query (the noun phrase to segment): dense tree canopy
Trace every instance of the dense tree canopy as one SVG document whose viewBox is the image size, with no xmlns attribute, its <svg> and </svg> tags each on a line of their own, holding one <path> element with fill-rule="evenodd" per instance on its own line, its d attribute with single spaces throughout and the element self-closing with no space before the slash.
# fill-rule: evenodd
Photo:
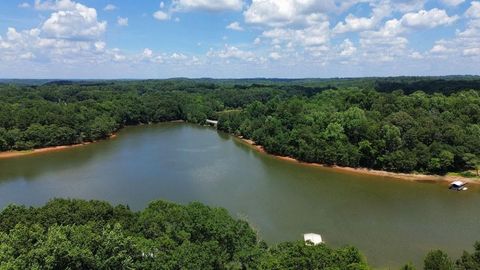
<svg viewBox="0 0 480 270">
<path fill-rule="evenodd" d="M 271 246 L 258 239 L 257 234 L 245 221 L 232 219 L 225 209 L 208 207 L 199 203 L 192 203 L 185 206 L 163 201 L 153 201 L 143 211 L 135 212 L 123 205 L 113 206 L 105 202 L 64 199 L 55 199 L 40 208 L 10 205 L 0 212 L 0 269 L 269 269 L 313 269 L 363 270 L 370 269 L 361 253 L 354 246 L 334 249 L 322 244 L 314 246 L 307 245 L 302 241 L 286 242 Z M 473 253 L 466 252 L 454 262 L 446 253 L 438 250 L 426 254 L 423 270 L 467 270 L 480 269 L 480 242 L 475 244 Z M 408 264 L 400 269 L 411 270 L 416 269 L 412 264 Z"/>
<path fill-rule="evenodd" d="M 451 171 L 460 171 L 478 168 L 480 152 L 480 92 L 472 90 L 461 92 L 447 96 L 440 94 L 428 95 L 420 91 L 406 96 L 400 91 L 389 93 L 381 93 L 371 90 L 346 89 L 342 90 L 326 90 L 310 98 L 296 97 L 285 99 L 272 99 L 266 103 L 254 102 L 241 111 L 237 111 L 220 114 L 219 129 L 248 138 L 263 146 L 267 152 L 280 155 L 290 156 L 303 161 L 354 167 L 365 167 L 400 172 L 421 172 L 442 174 Z"/>
<path fill-rule="evenodd" d="M 189 80 L 185 79 L 134 81 L 80 82 L 61 81 L 37 85 L 6 84 L 0 85 L 0 151 L 19 150 L 88 142 L 106 138 L 123 126 L 177 120 L 183 120 L 195 123 L 204 123 L 207 118 L 219 119 L 219 129 L 254 140 L 270 153 L 289 156 L 305 161 L 334 165 L 371 168 L 401 172 L 420 172 L 441 174 L 451 171 L 479 170 L 480 163 L 480 90 L 466 90 L 479 84 L 478 79 L 466 78 L 421 78 L 297 80 Z M 427 93 L 415 87 L 424 87 Z"/>
<path fill-rule="evenodd" d="M 124 206 L 111 206 L 106 202 L 56 199 L 39 208 L 16 206 L 9 206 L 0 213 L 0 269 L 327 269 L 368 269 L 364 259 L 355 248 L 332 249 L 324 245 L 307 246 L 302 242 L 284 243 L 271 248 L 258 240 L 256 234 L 246 222 L 232 219 L 224 209 L 208 207 L 195 202 L 185 206 L 161 201 L 152 202 L 144 211 L 133 212 Z"/>
</svg>

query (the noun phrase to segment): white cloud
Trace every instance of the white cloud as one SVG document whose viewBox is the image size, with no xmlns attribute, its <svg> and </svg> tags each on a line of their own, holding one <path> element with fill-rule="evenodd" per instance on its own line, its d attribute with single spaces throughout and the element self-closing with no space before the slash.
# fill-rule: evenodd
<svg viewBox="0 0 480 270">
<path fill-rule="evenodd" d="M 102 41 L 98 41 L 94 43 L 95 50 L 99 52 L 104 51 L 106 47 L 106 43 Z"/>
<path fill-rule="evenodd" d="M 463 3 L 464 2 L 466 1 L 464 0 L 442 0 L 443 3 L 450 6 L 456 6 Z"/>
<path fill-rule="evenodd" d="M 17 59 L 27 61 L 35 59 L 36 62 L 41 63 L 52 62 L 61 64 L 84 63 L 103 61 L 109 57 L 110 51 L 106 49 L 106 43 L 101 38 L 106 29 L 106 22 L 98 22 L 96 10 L 69 0 L 49 1 L 36 1 L 35 3 L 35 8 L 53 11 L 47 19 L 41 24 L 39 28 L 33 28 L 28 30 L 18 31 L 14 27 L 9 27 L 6 33 L 6 39 L 0 38 L 0 55 L 3 60 L 14 61 Z"/>
<path fill-rule="evenodd" d="M 20 4 L 17 6 L 20 8 L 29 8 L 30 6 L 30 4 L 26 2 L 24 2 Z"/>
<path fill-rule="evenodd" d="M 35 9 L 40 10 L 74 10 L 76 7 L 77 3 L 73 1 L 69 0 L 47 0 L 42 2 L 41 0 L 34 0 L 34 5 Z M 77 4 L 80 5 L 82 4 Z"/>
<path fill-rule="evenodd" d="M 362 37 L 361 41 L 364 45 L 379 44 L 390 44 L 399 42 L 403 44 L 404 40 L 401 41 L 398 39 L 399 35 L 405 32 L 405 30 L 402 26 L 402 23 L 396 19 L 392 19 L 387 21 L 383 27 L 377 31 L 366 31 L 361 33 L 360 36 Z"/>
<path fill-rule="evenodd" d="M 340 46 L 341 52 L 340 50 L 340 55 L 343 56 L 350 56 L 354 54 L 357 50 L 357 49 L 349 39 L 345 39 L 341 45 Z"/>
<path fill-rule="evenodd" d="M 350 14 L 345 18 L 345 22 L 339 22 L 335 27 L 333 30 L 334 33 L 339 33 L 354 32 L 368 30 L 372 29 L 375 25 L 375 21 L 373 17 L 371 18 L 358 18 L 351 14 Z"/>
<path fill-rule="evenodd" d="M 437 44 L 435 45 L 434 45 L 430 51 L 431 53 L 438 54 L 446 53 L 452 51 L 445 46 L 446 45 L 441 44 Z"/>
<path fill-rule="evenodd" d="M 170 58 L 176 60 L 185 60 L 189 58 L 184 54 L 182 53 L 174 53 L 172 54 L 171 54 Z"/>
<path fill-rule="evenodd" d="M 99 37 L 105 32 L 107 24 L 105 21 L 98 21 L 96 10 L 68 0 L 61 0 L 56 3 L 55 9 L 66 8 L 65 10 L 59 10 L 51 14 L 49 18 L 42 24 L 42 32 L 50 37 L 66 39 L 94 39 Z"/>
<path fill-rule="evenodd" d="M 31 52 L 27 52 L 25 53 L 20 55 L 19 58 L 23 60 L 31 60 L 35 58 L 35 55 Z"/>
<path fill-rule="evenodd" d="M 364 62 L 370 62 L 374 64 L 376 62 L 389 62 L 395 59 L 404 58 L 407 56 L 407 51 L 408 39 L 402 36 L 402 35 L 406 33 L 406 29 L 402 25 L 400 21 L 396 19 L 391 19 L 386 22 L 378 31 L 366 31 L 360 33 L 360 41 L 359 41 L 361 49 L 357 54 L 362 56 Z"/>
<path fill-rule="evenodd" d="M 244 31 L 243 26 L 242 28 L 238 22 L 233 22 L 226 26 L 226 30 L 227 29 L 238 31 Z"/>
<path fill-rule="evenodd" d="M 281 54 L 277 52 L 272 52 L 269 54 L 269 58 L 270 58 L 274 60 L 278 60 L 278 59 L 282 58 Z"/>
<path fill-rule="evenodd" d="M 303 29 L 277 28 L 263 32 L 263 36 L 272 40 L 273 43 L 291 43 L 302 46 L 317 46 L 326 44 L 330 40 L 329 27 L 329 22 L 327 21 Z"/>
<path fill-rule="evenodd" d="M 20 32 L 13 28 L 9 28 L 7 32 L 7 39 L 0 43 L 7 46 L 0 46 L 3 49 L 0 54 L 8 57 L 12 59 L 18 58 L 21 59 L 28 59 L 39 58 L 45 61 L 62 62 L 71 61 L 85 61 L 89 59 L 94 59 L 98 57 L 98 53 L 104 52 L 105 47 L 105 43 L 101 41 L 75 40 L 44 37 L 42 35 L 42 31 L 36 28 L 22 31 Z"/>
<path fill-rule="evenodd" d="M 179 11 L 203 10 L 210 11 L 224 11 L 226 10 L 239 11 L 243 8 L 243 4 L 244 4 L 242 0 L 173 0 L 172 5 L 174 10 Z"/>
<path fill-rule="evenodd" d="M 112 11 L 117 9 L 117 7 L 115 5 L 111 4 L 107 4 L 104 8 L 103 10 L 106 11 Z"/>
<path fill-rule="evenodd" d="M 112 60 L 116 62 L 121 62 L 126 60 L 127 59 L 125 55 L 117 53 L 115 53 L 113 54 L 113 58 Z"/>
<path fill-rule="evenodd" d="M 468 48 L 463 50 L 463 55 L 466 56 L 480 56 L 480 47 L 476 47 L 478 48 Z"/>
<path fill-rule="evenodd" d="M 420 60 L 420 59 L 424 59 L 424 57 L 421 53 L 417 52 L 412 52 L 409 56 L 410 58 Z"/>
<path fill-rule="evenodd" d="M 371 17 L 357 17 L 352 14 L 347 15 L 344 22 L 338 22 L 333 31 L 334 33 L 339 34 L 349 32 L 356 32 L 368 30 L 371 30 L 378 25 L 384 17 L 388 16 L 392 11 L 392 7 L 390 1 L 381 1 L 380 3 L 371 3 L 372 13 Z"/>
<path fill-rule="evenodd" d="M 160 11 L 156 11 L 153 15 L 154 18 L 161 21 L 168 20 L 171 18 L 170 14 L 167 13 L 163 11 L 159 10 Z"/>
<path fill-rule="evenodd" d="M 125 17 L 126 18 L 121 17 L 117 17 L 117 24 L 120 26 L 128 26 L 129 20 L 129 19 Z"/>
<path fill-rule="evenodd" d="M 437 27 L 443 25 L 450 25 L 458 19 L 456 15 L 449 17 L 445 10 L 441 10 L 437 8 L 435 8 L 428 11 L 424 10 L 421 10 L 415 13 L 408 13 L 404 15 L 401 19 L 402 24 L 408 27 L 428 28 L 432 28 Z"/>
<path fill-rule="evenodd" d="M 145 48 L 142 55 L 145 58 L 152 58 L 153 54 L 153 51 L 151 49 L 147 48 Z"/>
<path fill-rule="evenodd" d="M 392 0 L 388 1 L 388 0 L 386 1 L 391 3 L 393 9 L 403 13 L 405 12 L 409 12 L 418 10 L 423 8 L 425 4 L 426 0 Z"/>
<path fill-rule="evenodd" d="M 474 18 L 480 18 L 480 1 L 473 1 L 472 0 L 471 5 L 467 10 L 466 13 L 465 13 L 467 17 Z"/>
<path fill-rule="evenodd" d="M 217 57 L 225 59 L 238 59 L 240 60 L 252 62 L 256 60 L 255 54 L 254 53 L 250 51 L 246 51 L 234 46 L 225 45 L 224 49 L 217 51 L 210 50 L 207 54 L 208 57 Z"/>
<path fill-rule="evenodd" d="M 323 13 L 336 10 L 337 8 L 333 0 L 318 1 L 310 0 L 252 0 L 252 3 L 244 13 L 245 20 L 247 23 L 268 25 L 271 26 L 280 26 L 295 23 L 309 23 L 317 21 L 319 19 L 324 20 Z"/>
</svg>

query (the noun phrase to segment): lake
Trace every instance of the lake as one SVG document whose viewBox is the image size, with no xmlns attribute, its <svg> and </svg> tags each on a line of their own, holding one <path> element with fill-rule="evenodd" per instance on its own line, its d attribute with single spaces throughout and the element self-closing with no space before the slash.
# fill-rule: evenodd
<svg viewBox="0 0 480 270">
<path fill-rule="evenodd" d="M 480 188 L 471 186 L 467 192 L 455 192 L 448 190 L 446 184 L 419 183 L 374 176 L 359 175 L 338 172 L 332 169 L 307 166 L 282 160 L 257 152 L 233 137 L 210 128 L 180 123 L 167 123 L 163 124 L 124 128 L 114 139 L 71 149 L 0 160 L 0 209 L 9 204 L 41 205 L 55 197 L 63 197 L 106 200 L 115 204 L 127 204 L 133 209 L 143 209 L 151 200 L 161 199 L 182 203 L 197 201 L 213 206 L 220 206 L 228 209 L 234 217 L 247 220 L 259 233 L 260 237 L 271 244 L 286 240 L 301 240 L 303 233 L 312 232 L 321 234 L 325 241 L 332 246 L 354 245 L 359 248 L 373 266 L 396 268 L 410 261 L 420 266 L 424 256 L 431 249 L 443 249 L 453 256 L 459 256 L 464 249 L 472 250 L 473 242 L 480 239 Z"/>
</svg>

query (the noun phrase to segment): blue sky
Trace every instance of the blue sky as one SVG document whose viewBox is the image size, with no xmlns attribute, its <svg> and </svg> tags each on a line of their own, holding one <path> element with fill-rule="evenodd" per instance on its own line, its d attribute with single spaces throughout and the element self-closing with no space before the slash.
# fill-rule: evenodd
<svg viewBox="0 0 480 270">
<path fill-rule="evenodd" d="M 9 0 L 0 2 L 0 78 L 154 78 L 187 77 L 237 78 L 248 77 L 282 77 L 286 78 L 421 75 L 480 74 L 480 1 L 454 0 L 275 0 L 121 0 L 31 0 L 21 1 Z"/>
</svg>

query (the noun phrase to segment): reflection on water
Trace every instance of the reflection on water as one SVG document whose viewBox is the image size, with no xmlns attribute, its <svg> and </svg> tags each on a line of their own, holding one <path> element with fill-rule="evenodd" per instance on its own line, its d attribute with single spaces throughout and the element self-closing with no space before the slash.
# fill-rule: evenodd
<svg viewBox="0 0 480 270">
<path fill-rule="evenodd" d="M 89 151 L 84 148 L 93 147 L 93 145 L 87 145 L 75 148 L 58 150 L 58 152 L 54 154 L 48 154 L 42 153 L 17 157 L 11 159 L 7 159 L 0 160 L 0 182 L 19 180 L 31 181 L 41 178 L 42 175 L 53 171 L 64 171 L 74 169 L 79 166 L 83 166 L 96 158 L 109 154 L 111 150 L 114 150 L 114 142 L 108 143 L 103 141 L 94 146 L 98 151 L 100 147 L 102 152 L 96 151 Z"/>
<path fill-rule="evenodd" d="M 125 128 L 116 139 L 68 150 L 4 160 L 0 160 L 0 208 L 10 203 L 39 205 L 54 197 L 68 197 L 109 200 L 113 203 L 125 203 L 136 209 L 142 209 L 149 201 L 160 198 L 182 203 L 198 201 L 211 205 L 226 207 L 234 216 L 244 218 L 259 231 L 261 237 L 269 242 L 300 239 L 304 232 L 318 232 L 330 245 L 337 246 L 349 244 L 359 247 L 373 265 L 397 267 L 409 261 L 419 264 L 425 253 L 434 248 L 441 248 L 456 256 L 464 249 L 469 249 L 475 240 L 480 240 L 480 210 L 476 206 L 480 204 L 479 187 L 473 187 L 466 193 L 451 192 L 443 185 L 408 182 L 376 177 L 340 173 L 330 169 L 311 167 L 283 161 L 257 152 L 228 135 L 216 132 L 212 129 L 185 124 L 167 124 Z"/>
</svg>

